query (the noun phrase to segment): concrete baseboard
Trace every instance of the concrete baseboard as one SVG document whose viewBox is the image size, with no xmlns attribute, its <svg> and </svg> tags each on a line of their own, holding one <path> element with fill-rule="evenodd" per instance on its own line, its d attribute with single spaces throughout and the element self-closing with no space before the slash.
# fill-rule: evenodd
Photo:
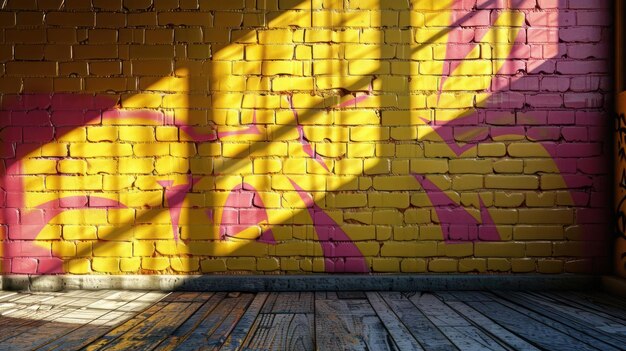
<svg viewBox="0 0 626 351">
<path fill-rule="evenodd" d="M 626 298 L 626 279 L 620 277 L 614 276 L 603 276 L 601 279 L 603 289 L 607 292 L 616 295 Z"/>
<path fill-rule="evenodd" d="M 515 274 L 489 275 L 434 274 L 360 275 L 346 275 L 313 274 L 309 275 L 201 275 L 193 276 L 171 275 L 48 275 L 44 276 L 24 275 L 0 275 L 0 290 L 47 291 L 73 290 L 78 289 L 90 290 L 111 289 L 175 291 L 350 291 L 422 291 L 445 290 L 587 290 L 597 288 L 600 282 L 600 276 L 563 274 L 559 275 Z"/>
</svg>

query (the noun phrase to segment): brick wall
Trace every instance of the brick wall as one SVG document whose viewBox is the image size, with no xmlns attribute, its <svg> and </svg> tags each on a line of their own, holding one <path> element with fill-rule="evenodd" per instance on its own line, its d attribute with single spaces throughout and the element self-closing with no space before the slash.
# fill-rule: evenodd
<svg viewBox="0 0 626 351">
<path fill-rule="evenodd" d="M 609 0 L 431 0 L 230 0 L 8 0 L 0 12 L 1 213 L 0 256 L 4 273 L 130 273 L 135 274 L 228 272 L 241 271 L 293 273 L 310 272 L 601 272 L 608 262 L 608 111 L 611 96 L 610 65 L 611 10 Z"/>
</svg>

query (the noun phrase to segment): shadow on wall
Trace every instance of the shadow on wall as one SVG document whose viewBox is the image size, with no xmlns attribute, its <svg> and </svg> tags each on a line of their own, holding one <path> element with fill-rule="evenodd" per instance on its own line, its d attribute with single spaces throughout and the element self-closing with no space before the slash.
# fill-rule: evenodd
<svg viewBox="0 0 626 351">
<path fill-rule="evenodd" d="M 253 10 L 235 1 L 230 5 L 207 2 L 204 6 L 233 6 L 202 11 L 158 12 L 153 8 L 126 12 L 129 27 L 117 30 L 119 46 L 72 42 L 73 61 L 57 63 L 63 77 L 54 79 L 54 88 L 40 93 L 27 88 L 45 78 L 30 77 L 35 70 L 56 71 L 56 62 L 8 62 L 4 79 L 18 88 L 2 96 L 3 217 L 3 271 L 19 274 L 213 272 L 240 271 L 269 272 L 424 272 L 491 271 L 590 272 L 604 269 L 607 252 L 606 125 L 604 114 L 607 87 L 606 28 L 592 26 L 582 9 L 543 9 L 533 1 L 517 1 L 509 8 L 496 1 L 456 1 L 383 4 L 376 7 L 323 2 L 336 8 L 311 7 L 311 2 L 295 2 L 289 10 L 259 3 Z M 59 84 L 83 84 L 88 93 L 72 93 Z M 158 25 L 143 23 L 140 16 L 155 17 Z M 56 26 L 56 11 L 46 17 L 51 28 Z M 581 36 L 591 43 L 577 43 Z"/>
</svg>

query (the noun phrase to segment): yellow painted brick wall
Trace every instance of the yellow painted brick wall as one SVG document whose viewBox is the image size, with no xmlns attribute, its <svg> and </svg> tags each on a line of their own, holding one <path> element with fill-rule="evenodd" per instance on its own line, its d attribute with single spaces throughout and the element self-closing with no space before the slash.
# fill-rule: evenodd
<svg viewBox="0 0 626 351">
<path fill-rule="evenodd" d="M 0 12 L 0 112 L 2 217 L 0 254 L 3 273 L 188 274 L 243 271 L 261 273 L 346 272 L 533 272 L 548 273 L 604 271 L 607 261 L 607 221 L 606 98 L 609 94 L 608 33 L 607 8 L 591 9 L 579 1 L 524 0 L 515 2 L 472 0 L 91 0 L 8 0 Z"/>
</svg>

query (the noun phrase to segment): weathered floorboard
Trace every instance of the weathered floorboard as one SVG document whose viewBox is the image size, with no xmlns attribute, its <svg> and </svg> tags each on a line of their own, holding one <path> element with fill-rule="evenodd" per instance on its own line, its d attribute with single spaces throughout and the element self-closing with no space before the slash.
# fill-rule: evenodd
<svg viewBox="0 0 626 351">
<path fill-rule="evenodd" d="M 242 346 L 242 350 L 283 350 L 306 351 L 315 350 L 314 335 L 314 319 L 313 314 L 260 314 L 251 328 L 248 335 Z"/>
</svg>

